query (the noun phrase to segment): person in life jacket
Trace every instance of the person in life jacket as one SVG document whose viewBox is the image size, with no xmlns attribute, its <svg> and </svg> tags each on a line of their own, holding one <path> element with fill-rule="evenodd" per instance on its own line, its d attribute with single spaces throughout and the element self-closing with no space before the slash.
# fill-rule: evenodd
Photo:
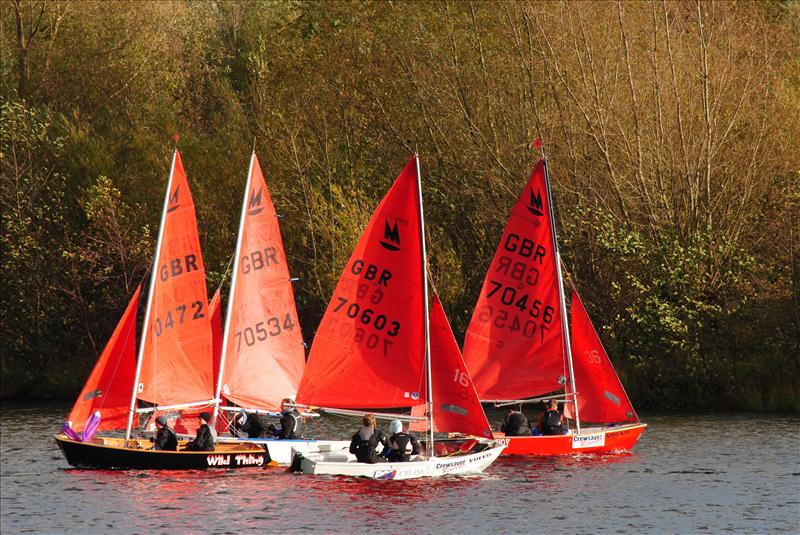
<svg viewBox="0 0 800 535">
<path fill-rule="evenodd" d="M 501 427 L 501 431 L 505 433 L 506 436 L 529 436 L 532 432 L 528 418 L 522 413 L 511 409 L 506 417 Z"/>
<path fill-rule="evenodd" d="M 542 435 L 558 435 L 565 434 L 567 431 L 566 427 L 563 422 L 561 413 L 559 412 L 557 400 L 551 399 L 548 404 L 546 409 L 540 415 L 537 421 L 537 430 Z"/>
<path fill-rule="evenodd" d="M 237 437 L 252 438 L 262 438 L 268 436 L 267 427 L 258 415 L 254 414 L 248 414 L 243 411 L 236 414 L 230 426 L 230 434 Z"/>
<path fill-rule="evenodd" d="M 198 427 L 195 439 L 188 443 L 184 449 L 190 451 L 214 451 L 216 434 L 212 428 L 208 424 L 211 419 L 211 414 L 207 412 L 201 412 L 199 415 L 200 426 Z"/>
<path fill-rule="evenodd" d="M 152 449 L 157 450 L 172 451 L 176 451 L 178 446 L 178 442 L 176 434 L 168 425 L 166 416 L 162 414 L 157 417 L 155 421 L 158 430 L 154 441 L 154 445 Z"/>
<path fill-rule="evenodd" d="M 292 439 L 301 438 L 303 425 L 302 415 L 296 407 L 293 407 L 295 400 L 291 398 L 286 398 L 282 400 L 280 416 L 280 421 L 281 427 L 277 428 L 272 424 L 267 425 L 267 431 L 273 436 L 283 439 Z"/>
<path fill-rule="evenodd" d="M 403 432 L 402 422 L 399 420 L 393 420 L 390 425 L 390 431 L 392 434 L 389 438 L 390 450 L 387 457 L 390 462 L 406 462 L 410 460 L 411 456 L 420 454 L 420 444 L 416 436 L 412 434 Z"/>
<path fill-rule="evenodd" d="M 379 456 L 377 449 L 378 445 L 382 445 L 384 449 L 389 447 L 389 442 L 385 434 L 376 425 L 376 418 L 372 415 L 368 414 L 363 416 L 361 429 L 353 435 L 349 449 L 350 453 L 355 455 L 358 461 L 371 464 L 383 461 L 383 458 Z"/>
</svg>

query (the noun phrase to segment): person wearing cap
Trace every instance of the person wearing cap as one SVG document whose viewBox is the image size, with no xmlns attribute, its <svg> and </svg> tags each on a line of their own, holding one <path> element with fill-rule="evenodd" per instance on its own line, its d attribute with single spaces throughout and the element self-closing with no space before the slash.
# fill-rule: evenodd
<svg viewBox="0 0 800 535">
<path fill-rule="evenodd" d="M 362 416 L 362 426 L 358 432 L 353 435 L 349 449 L 350 453 L 355 455 L 359 462 L 371 464 L 384 461 L 384 458 L 378 455 L 377 447 L 380 443 L 385 449 L 389 448 L 389 442 L 385 434 L 381 429 L 377 428 L 375 416 L 370 414 Z"/>
<path fill-rule="evenodd" d="M 158 430 L 154 441 L 154 445 L 152 449 L 157 450 L 172 451 L 176 451 L 178 446 L 178 441 L 175 432 L 168 426 L 168 422 L 166 416 L 162 414 L 156 418 L 155 423 Z"/>
<path fill-rule="evenodd" d="M 420 454 L 420 444 L 415 435 L 403 432 L 402 421 L 395 419 L 390 424 L 390 431 L 392 434 L 389 438 L 390 450 L 387 457 L 390 462 L 406 462 L 410 460 L 411 456 Z"/>
<path fill-rule="evenodd" d="M 211 419 L 211 414 L 204 411 L 199 414 L 199 418 L 200 426 L 198 427 L 195 439 L 188 443 L 184 449 L 190 451 L 213 451 L 215 443 L 215 434 L 208 424 Z"/>
</svg>

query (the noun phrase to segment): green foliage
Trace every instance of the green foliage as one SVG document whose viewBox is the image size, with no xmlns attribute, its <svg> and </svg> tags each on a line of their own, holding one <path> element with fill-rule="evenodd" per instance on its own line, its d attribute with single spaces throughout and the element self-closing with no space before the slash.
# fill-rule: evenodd
<svg viewBox="0 0 800 535">
<path fill-rule="evenodd" d="M 537 157 L 530 141 L 543 136 L 551 165 L 563 255 L 636 406 L 646 408 L 709 407 L 800 410 L 800 272 L 797 243 L 800 84 L 797 3 L 709 3 L 688 9 L 682 4 L 375 2 L 137 2 L 117 0 L 105 2 L 22 2 L 6 4 L 0 21 L 0 154 L 2 207 L 0 323 L 3 397 L 70 397 L 76 392 L 149 264 L 168 171 L 173 133 L 177 132 L 195 202 L 210 292 L 224 282 L 234 245 L 248 157 L 254 144 L 280 219 L 306 342 L 310 342 L 341 271 L 373 209 L 413 151 L 421 156 L 431 277 L 460 340 L 509 211 Z M 23 32 L 17 35 L 16 14 L 21 16 Z"/>
</svg>

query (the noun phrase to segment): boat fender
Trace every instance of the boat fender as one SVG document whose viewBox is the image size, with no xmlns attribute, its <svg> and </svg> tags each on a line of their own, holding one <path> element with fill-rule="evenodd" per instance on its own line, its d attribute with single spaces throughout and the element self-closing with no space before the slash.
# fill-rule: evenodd
<svg viewBox="0 0 800 535">
<path fill-rule="evenodd" d="M 296 452 L 288 469 L 289 472 L 301 472 L 301 465 L 303 457 L 302 453 Z"/>
</svg>

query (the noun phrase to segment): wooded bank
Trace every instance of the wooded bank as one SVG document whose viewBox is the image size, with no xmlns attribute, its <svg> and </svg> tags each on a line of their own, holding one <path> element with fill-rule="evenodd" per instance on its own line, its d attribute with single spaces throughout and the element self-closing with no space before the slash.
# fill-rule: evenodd
<svg viewBox="0 0 800 535">
<path fill-rule="evenodd" d="M 432 276 L 460 342 L 505 221 L 538 156 L 531 142 L 541 136 L 549 158 L 563 256 L 636 407 L 778 410 L 800 410 L 800 271 L 798 237 L 800 187 L 800 5 L 796 2 L 584 2 L 81 2 L 16 0 L 2 3 L 0 161 L 2 205 L 0 327 L 2 338 L 2 397 L 27 399 L 70 398 L 76 394 L 150 261 L 176 130 L 196 204 L 210 289 L 220 284 L 232 255 L 249 154 L 254 142 L 276 205 L 293 275 L 302 329 L 309 344 L 345 262 L 378 201 L 414 150 L 420 152 Z"/>
</svg>

